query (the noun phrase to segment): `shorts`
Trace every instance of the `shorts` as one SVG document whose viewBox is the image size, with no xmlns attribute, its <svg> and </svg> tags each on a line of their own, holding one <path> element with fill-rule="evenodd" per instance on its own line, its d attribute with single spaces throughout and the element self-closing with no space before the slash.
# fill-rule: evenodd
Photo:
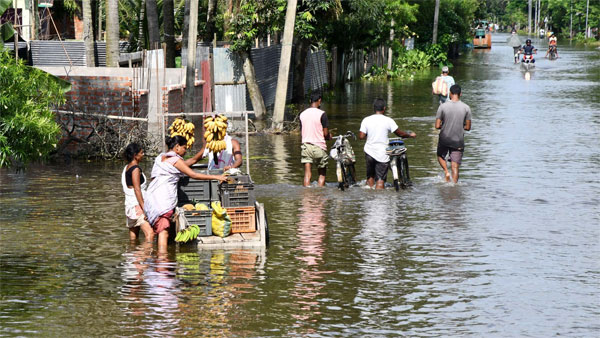
<svg viewBox="0 0 600 338">
<path fill-rule="evenodd" d="M 166 213 L 162 215 L 160 215 L 154 223 L 153 227 L 155 234 L 158 234 L 163 231 L 168 229 L 170 227 L 171 219 L 172 215 L 174 214 L 174 210 L 171 210 Z"/>
<path fill-rule="evenodd" d="M 455 162 L 461 165 L 464 148 L 456 148 L 448 147 L 444 145 L 438 143 L 437 152 L 437 156 L 438 156 L 445 159 L 448 154 L 449 154 L 449 158 L 451 162 Z"/>
<path fill-rule="evenodd" d="M 131 212 L 135 212 L 135 214 L 136 218 L 133 218 L 127 217 L 127 224 L 128 228 L 133 228 L 141 226 L 144 222 L 146 222 L 145 216 L 140 206 L 136 205 L 134 211 L 130 211 L 131 214 Z"/>
<path fill-rule="evenodd" d="M 366 171 L 367 179 L 372 178 L 372 177 L 377 181 L 381 180 L 385 182 L 387 178 L 387 175 L 389 167 L 389 163 L 385 162 L 379 162 L 367 154 L 365 154 L 366 162 Z"/>
<path fill-rule="evenodd" d="M 301 148 L 301 163 L 316 163 L 318 168 L 326 168 L 328 163 L 329 157 L 326 151 L 319 147 L 315 145 L 308 143 L 302 143 Z"/>
</svg>

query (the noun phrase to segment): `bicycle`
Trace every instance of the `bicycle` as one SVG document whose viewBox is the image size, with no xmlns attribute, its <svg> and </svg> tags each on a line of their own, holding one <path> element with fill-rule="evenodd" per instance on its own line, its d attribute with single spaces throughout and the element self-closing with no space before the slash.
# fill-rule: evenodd
<svg viewBox="0 0 600 338">
<path fill-rule="evenodd" d="M 404 142 L 401 138 L 391 138 L 386 149 L 386 153 L 390 158 L 389 162 L 393 177 L 395 190 L 399 191 L 400 188 L 405 189 L 413 183 L 410 181 L 408 161 L 406 151 L 407 153 L 407 148 L 405 147 Z"/>
<path fill-rule="evenodd" d="M 356 135 L 352 131 L 347 131 L 345 135 L 341 135 L 331 138 L 336 140 L 330 151 L 330 155 L 336 162 L 336 172 L 338 183 L 338 188 L 343 191 L 351 186 L 356 184 L 356 180 L 354 163 L 356 162 L 355 155 L 348 139 L 349 137 L 353 137 L 356 141 Z"/>
</svg>

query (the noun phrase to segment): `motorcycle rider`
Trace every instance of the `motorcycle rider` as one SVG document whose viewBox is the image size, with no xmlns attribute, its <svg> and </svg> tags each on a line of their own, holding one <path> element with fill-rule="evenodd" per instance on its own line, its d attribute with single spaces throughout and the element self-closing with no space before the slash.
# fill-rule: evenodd
<svg viewBox="0 0 600 338">
<path fill-rule="evenodd" d="M 549 47 L 546 53 L 545 58 L 547 58 L 549 53 L 552 49 L 553 47 L 557 58 L 558 58 L 557 43 L 557 39 L 554 33 L 552 33 L 548 41 L 549 43 Z"/>
<path fill-rule="evenodd" d="M 527 39 L 526 41 L 526 45 L 524 45 L 521 49 L 524 55 L 522 61 L 524 63 L 526 59 L 530 59 L 530 61 L 528 62 L 535 63 L 535 59 L 533 58 L 533 54 L 536 54 L 537 50 L 532 44 L 531 46 L 531 39 Z"/>
</svg>

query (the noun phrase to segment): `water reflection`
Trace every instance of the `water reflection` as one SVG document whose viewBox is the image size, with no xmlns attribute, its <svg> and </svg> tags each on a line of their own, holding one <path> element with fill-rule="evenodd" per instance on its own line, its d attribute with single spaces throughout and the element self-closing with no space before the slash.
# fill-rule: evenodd
<svg viewBox="0 0 600 338">
<path fill-rule="evenodd" d="M 121 290 L 122 296 L 129 308 L 129 314 L 141 321 L 140 329 L 152 336 L 174 335 L 177 331 L 181 318 L 179 314 L 180 303 L 177 296 L 179 289 L 176 277 L 176 262 L 169 260 L 166 254 L 153 255 L 153 243 L 144 243 L 123 254 L 125 260 L 122 267 L 123 286 Z"/>
<path fill-rule="evenodd" d="M 293 311 L 292 315 L 296 320 L 295 325 L 297 333 L 306 334 L 314 333 L 310 330 L 305 332 L 302 328 L 306 326 L 311 327 L 310 323 L 314 323 L 320 318 L 321 314 L 319 299 L 322 293 L 322 289 L 326 284 L 326 277 L 332 271 L 322 271 L 324 244 L 327 231 L 326 215 L 324 211 L 326 198 L 313 189 L 304 189 L 302 193 L 297 233 L 298 239 L 298 249 L 296 258 L 299 262 L 299 276 L 292 294 L 295 303 L 300 311 Z"/>
</svg>

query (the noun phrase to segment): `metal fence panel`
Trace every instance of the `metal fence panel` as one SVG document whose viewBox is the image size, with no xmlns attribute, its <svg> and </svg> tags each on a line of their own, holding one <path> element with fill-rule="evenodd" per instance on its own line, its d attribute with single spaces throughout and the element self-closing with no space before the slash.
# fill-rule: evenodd
<svg viewBox="0 0 600 338">
<path fill-rule="evenodd" d="M 246 84 L 240 84 L 238 85 L 215 85 L 215 111 L 221 112 L 242 111 L 246 110 Z"/>
<path fill-rule="evenodd" d="M 226 48 L 213 48 L 214 78 L 214 84 L 236 84 L 245 83 L 245 78 L 243 72 L 243 60 L 235 53 Z"/>
<path fill-rule="evenodd" d="M 86 66 L 85 55 L 85 49 L 83 41 L 62 41 L 64 42 L 56 41 L 34 40 L 30 42 L 31 54 L 31 63 L 35 66 Z"/>
</svg>

